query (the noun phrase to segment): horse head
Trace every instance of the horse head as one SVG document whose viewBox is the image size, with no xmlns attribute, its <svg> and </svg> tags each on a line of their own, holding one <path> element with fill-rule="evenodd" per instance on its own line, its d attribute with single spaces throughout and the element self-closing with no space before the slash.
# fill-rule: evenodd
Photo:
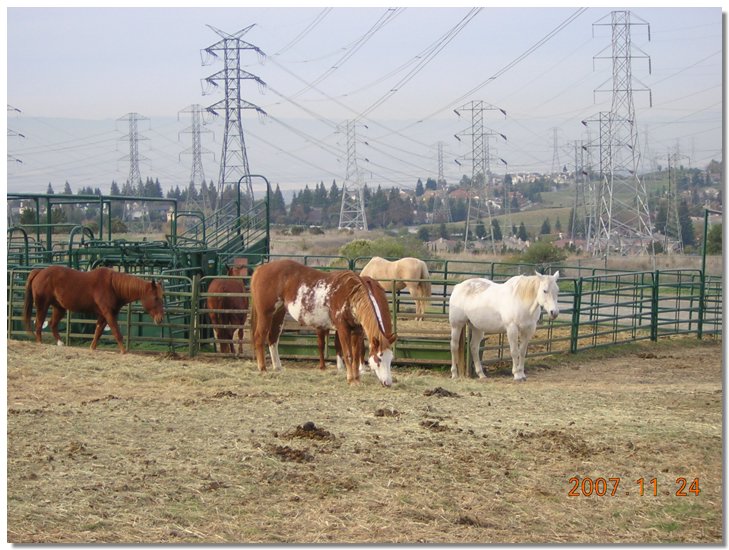
<svg viewBox="0 0 729 550">
<path fill-rule="evenodd" d="M 536 273 L 539 278 L 539 285 L 537 295 L 537 303 L 543 310 L 549 314 L 551 319 L 555 319 L 559 313 L 558 297 L 559 289 L 557 282 L 559 275 L 559 270 L 552 275 L 544 275 Z"/>
<path fill-rule="evenodd" d="M 392 325 L 385 292 L 381 285 L 374 279 L 368 276 L 362 276 L 361 279 L 364 284 L 374 316 L 374 324 L 366 324 L 365 329 L 368 334 L 368 338 L 370 345 L 370 354 L 368 360 L 369 366 L 384 386 L 388 387 L 392 386 L 391 366 L 393 355 L 391 348 L 397 337 L 392 331 Z"/>
<path fill-rule="evenodd" d="M 394 333 L 381 337 L 373 337 L 370 341 L 370 354 L 368 360 L 369 365 L 371 369 L 376 375 L 383 386 L 388 387 L 392 385 L 391 365 L 393 357 L 391 346 L 395 341 L 397 337 Z"/>
<path fill-rule="evenodd" d="M 152 280 L 147 286 L 145 292 L 140 301 L 145 310 L 153 319 L 156 324 L 161 324 L 164 316 L 164 293 L 163 284 Z"/>
</svg>

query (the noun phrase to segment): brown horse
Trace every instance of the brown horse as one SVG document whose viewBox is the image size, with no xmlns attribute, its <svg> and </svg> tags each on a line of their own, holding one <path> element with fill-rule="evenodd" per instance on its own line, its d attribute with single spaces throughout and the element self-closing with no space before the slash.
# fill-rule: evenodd
<svg viewBox="0 0 729 550">
<path fill-rule="evenodd" d="M 244 326 L 246 322 L 249 301 L 246 295 L 247 289 L 243 279 L 213 279 L 208 288 L 208 292 L 212 294 L 227 294 L 225 295 L 212 295 L 207 297 L 207 306 L 215 338 L 219 342 L 220 353 L 236 353 L 233 341 L 237 332 L 238 351 L 236 355 L 241 355 L 243 351 Z M 233 266 L 227 266 L 227 275 L 233 277 L 242 277 L 248 275 L 248 268 L 246 259 L 237 259 Z"/>
<path fill-rule="evenodd" d="M 352 344 L 351 344 L 355 354 L 354 358 L 355 364 L 359 365 L 359 371 L 361 375 L 366 369 L 364 361 L 364 335 L 360 327 L 357 331 L 353 329 L 350 336 Z M 317 340 L 319 355 L 319 367 L 322 371 L 326 368 L 324 358 L 324 351 L 328 344 L 329 329 L 317 329 Z M 341 371 L 346 367 L 343 358 L 343 350 L 337 332 L 334 339 L 336 357 L 337 369 Z"/>
<path fill-rule="evenodd" d="M 431 297 L 432 292 L 429 272 L 426 263 L 418 258 L 406 257 L 392 262 L 375 255 L 360 272 L 360 276 L 369 276 L 384 284 L 389 281 L 393 281 L 393 293 L 407 288 L 411 296 L 415 299 L 416 313 L 416 320 L 423 320 L 427 304 L 427 298 Z"/>
<path fill-rule="evenodd" d="M 122 307 L 139 299 L 143 307 L 158 325 L 162 322 L 164 314 L 163 287 L 161 283 L 150 281 L 102 267 L 87 272 L 79 271 L 61 266 L 51 266 L 31 271 L 25 286 L 24 321 L 27 330 L 32 333 L 30 319 L 34 302 L 36 307 L 35 336 L 38 343 L 42 341 L 41 332 L 49 307 L 53 305 L 53 313 L 50 323 L 51 331 L 58 345 L 63 345 L 58 330 L 58 324 L 67 311 L 95 314 L 97 318 L 96 327 L 91 349 L 96 349 L 101 334 L 108 323 L 122 353 L 126 353 L 121 333 L 117 323 L 117 316 Z"/>
<path fill-rule="evenodd" d="M 284 318 L 287 312 L 300 324 L 318 329 L 336 329 L 347 370 L 348 383 L 359 383 L 359 369 L 355 363 L 356 351 L 353 347 L 358 329 L 365 332 L 370 345 L 369 363 L 383 385 L 390 386 L 392 382 L 390 367 L 393 356 L 391 346 L 397 337 L 392 332 L 392 324 L 384 290 L 372 279 L 362 278 L 350 271 L 322 272 L 291 260 L 276 260 L 258 267 L 251 280 L 253 341 L 259 370 L 265 371 L 265 344 L 268 343 L 274 370 L 282 370 L 278 349 L 278 343 L 282 331 Z"/>
</svg>

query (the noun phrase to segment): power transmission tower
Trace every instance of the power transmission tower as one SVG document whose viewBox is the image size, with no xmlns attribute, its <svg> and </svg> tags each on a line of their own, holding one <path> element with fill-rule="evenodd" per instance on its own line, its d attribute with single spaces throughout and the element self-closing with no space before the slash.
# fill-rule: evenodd
<svg viewBox="0 0 729 550">
<path fill-rule="evenodd" d="M 129 145 L 129 154 L 124 156 L 120 160 L 129 160 L 129 170 L 128 181 L 131 186 L 139 187 L 141 183 L 141 177 L 139 165 L 140 161 L 149 159 L 139 154 L 138 141 L 149 139 L 138 133 L 138 121 L 150 120 L 148 118 L 132 111 L 116 120 L 128 122 L 128 133 L 119 140 L 127 140 Z"/>
<path fill-rule="evenodd" d="M 142 195 L 142 182 L 139 165 L 140 160 L 149 160 L 138 152 L 138 141 L 149 139 L 144 136 L 140 135 L 138 129 L 138 122 L 149 119 L 143 115 L 133 112 L 117 119 L 120 121 L 126 121 L 128 124 L 128 135 L 122 136 L 121 140 L 128 140 L 129 146 L 129 154 L 119 160 L 129 160 L 129 169 L 128 182 L 129 186 L 137 192 L 137 194 Z M 142 210 L 142 231 L 146 231 L 146 223 L 148 216 L 147 205 L 144 201 L 141 206 Z M 125 219 L 128 213 L 130 205 L 125 204 L 124 213 Z"/>
<path fill-rule="evenodd" d="M 608 81 L 612 83 L 611 90 L 600 89 L 605 83 L 595 91 L 611 91 L 612 95 L 611 109 L 607 115 L 600 114 L 600 135 L 601 181 L 598 205 L 598 222 L 593 239 L 592 252 L 607 257 L 615 250 L 622 255 L 635 250 L 653 255 L 651 222 L 645 184 L 638 175 L 640 160 L 638 134 L 633 98 L 633 91 L 649 91 L 632 74 L 632 60 L 646 57 L 650 74 L 650 57 L 631 43 L 631 27 L 645 25 L 648 29 L 648 37 L 650 41 L 650 30 L 648 23 L 627 11 L 613 11 L 592 26 L 610 25 L 612 38 L 609 55 L 601 55 L 607 48 L 600 52 L 594 59 L 610 59 L 612 63 L 612 76 Z M 634 88 L 634 81 L 643 87 Z"/>
<path fill-rule="evenodd" d="M 676 151 L 667 153 L 668 182 L 668 186 L 666 194 L 666 216 L 664 234 L 664 250 L 667 252 L 683 253 L 683 238 L 679 212 L 679 196 L 677 172 L 680 159 L 689 159 L 689 157 L 680 154 L 677 146 Z"/>
<path fill-rule="evenodd" d="M 559 157 L 558 134 L 559 128 L 556 127 L 552 128 L 553 132 L 553 155 L 551 172 L 553 176 L 561 170 L 561 166 Z"/>
<path fill-rule="evenodd" d="M 460 135 L 471 136 L 472 152 L 472 165 L 471 188 L 468 195 L 467 217 L 464 235 L 464 250 L 467 246 L 470 227 L 474 220 L 480 220 L 485 213 L 488 221 L 493 254 L 496 253 L 490 205 L 493 195 L 492 182 L 490 166 L 490 154 L 488 136 L 497 135 L 506 140 L 506 135 L 489 130 L 485 133 L 483 122 L 483 111 L 488 110 L 498 110 L 506 117 L 506 112 L 502 109 L 479 100 L 470 102 L 454 110 L 457 116 L 461 116 L 460 111 L 471 111 L 471 129 L 460 133 Z M 461 141 L 458 133 L 456 139 Z"/>
<path fill-rule="evenodd" d="M 196 191 L 196 185 L 201 187 L 205 180 L 202 158 L 202 154 L 214 154 L 201 146 L 201 136 L 203 132 L 208 133 L 212 133 L 211 131 L 203 128 L 206 110 L 199 104 L 193 104 L 178 112 L 178 120 L 180 113 L 191 114 L 192 125 L 179 132 L 182 133 L 188 133 L 192 135 L 192 146 L 184 150 L 180 154 L 192 154 L 192 163 L 190 179 L 190 188 Z M 208 211 L 208 198 L 202 192 L 199 196 L 199 204 L 188 196 L 188 202 L 194 203 L 198 208 L 204 212 Z"/>
<path fill-rule="evenodd" d="M 432 221 L 435 223 L 450 223 L 452 220 L 448 197 L 447 183 L 444 177 L 443 152 L 443 142 L 439 141 L 437 145 L 438 157 L 438 167 L 437 190 L 433 203 L 433 216 Z"/>
<path fill-rule="evenodd" d="M 258 77 L 241 69 L 241 52 L 252 49 L 262 57 L 265 55 L 259 48 L 240 39 L 255 25 L 248 26 L 232 35 L 208 25 L 207 26 L 220 36 L 221 40 L 203 50 L 207 57 L 203 56 L 203 65 L 211 64 L 214 59 L 222 57 L 224 69 L 206 78 L 205 82 L 210 86 L 217 87 L 222 83 L 225 95 L 224 99 L 206 108 L 209 112 L 217 116 L 219 111 L 224 111 L 225 120 L 218 185 L 218 197 L 222 199 L 224 192 L 229 189 L 235 189 L 241 177 L 245 183 L 245 198 L 251 204 L 254 199 L 250 171 L 243 130 L 242 111 L 246 109 L 254 110 L 261 116 L 267 115 L 263 109 L 243 99 L 242 80 L 253 80 L 262 88 L 266 84 Z M 208 92 L 204 88 L 203 95 Z"/>
<path fill-rule="evenodd" d="M 347 155 L 346 172 L 342 192 L 342 199 L 338 229 L 355 229 L 368 230 L 365 208 L 364 191 L 357 163 L 356 148 L 356 136 L 355 121 L 346 121 L 346 145 Z"/>
<path fill-rule="evenodd" d="M 575 164 L 574 176 L 575 190 L 575 195 L 570 226 L 570 240 L 574 243 L 580 235 L 589 244 L 593 231 L 594 221 L 596 216 L 595 191 L 590 177 L 589 150 L 584 141 L 580 140 L 575 142 L 574 146 Z"/>
</svg>

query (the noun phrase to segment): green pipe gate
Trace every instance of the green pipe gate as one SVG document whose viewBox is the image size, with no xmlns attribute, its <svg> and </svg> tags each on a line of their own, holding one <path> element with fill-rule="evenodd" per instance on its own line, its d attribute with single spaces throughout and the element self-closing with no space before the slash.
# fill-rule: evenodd
<svg viewBox="0 0 729 550">
<path fill-rule="evenodd" d="M 722 278 L 702 276 L 701 270 L 676 270 L 633 272 L 621 272 L 560 266 L 559 271 L 573 276 L 560 277 L 560 314 L 557 320 L 540 323 L 529 347 L 529 357 L 558 353 L 573 353 L 592 348 L 677 335 L 704 337 L 722 337 Z M 399 336 L 394 346 L 395 365 L 447 366 L 451 364 L 448 313 L 448 297 L 453 286 L 465 278 L 486 274 L 495 281 L 502 281 L 517 272 L 530 273 L 534 266 L 485 262 L 446 262 L 432 261 L 432 295 L 429 299 L 425 321 L 414 321 L 415 305 L 409 294 L 387 292 L 394 327 Z M 165 286 L 166 315 L 163 325 L 156 326 L 138 304 L 130 304 L 120 313 L 120 322 L 128 349 L 194 355 L 214 352 L 214 342 L 206 304 L 208 283 L 217 276 L 190 274 L 186 267 L 154 274 L 140 273 L 142 277 L 160 279 Z M 287 322 L 279 345 L 282 358 L 314 360 L 318 357 L 316 333 L 312 330 Z M 31 267 L 18 267 L 8 272 L 8 338 L 29 338 L 21 323 L 25 281 Z M 88 344 L 93 336 L 95 320 L 78 314 L 69 313 L 60 328 L 67 345 Z M 481 352 L 486 364 L 510 359 L 509 348 L 504 335 L 492 335 L 484 341 Z M 339 258 L 308 256 L 297 259 L 310 265 L 342 263 L 341 267 L 326 267 L 330 269 L 347 269 L 353 265 L 359 268 L 362 258 L 351 262 Z M 253 357 L 250 342 L 250 322 L 245 325 L 245 357 Z M 114 348 L 115 342 L 107 332 L 102 338 L 100 347 Z M 334 356 L 331 338 L 326 357 Z"/>
</svg>

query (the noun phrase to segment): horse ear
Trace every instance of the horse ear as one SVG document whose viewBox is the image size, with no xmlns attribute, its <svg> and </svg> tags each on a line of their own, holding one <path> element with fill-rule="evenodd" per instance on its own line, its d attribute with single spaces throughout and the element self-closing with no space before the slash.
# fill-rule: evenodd
<svg viewBox="0 0 729 550">
<path fill-rule="evenodd" d="M 155 279 L 152 279 L 151 282 L 152 288 L 155 289 L 157 285 L 156 286 L 156 282 Z"/>
<path fill-rule="evenodd" d="M 397 334 L 395 333 L 392 334 L 387 336 L 388 341 L 392 344 L 397 340 Z"/>
<path fill-rule="evenodd" d="M 553 274 L 553 277 L 556 281 L 559 277 L 559 271 L 557 271 Z"/>
</svg>

